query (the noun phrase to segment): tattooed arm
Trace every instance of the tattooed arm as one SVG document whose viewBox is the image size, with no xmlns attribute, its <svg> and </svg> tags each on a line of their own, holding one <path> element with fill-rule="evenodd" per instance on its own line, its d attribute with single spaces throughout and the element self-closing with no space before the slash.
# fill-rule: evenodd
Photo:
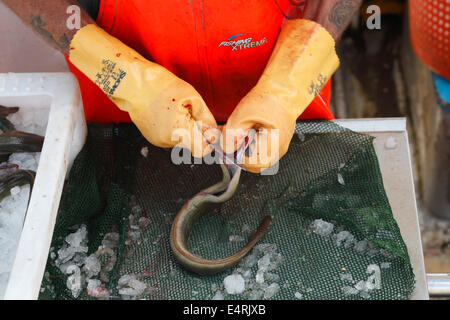
<svg viewBox="0 0 450 320">
<path fill-rule="evenodd" d="M 81 27 L 90 24 L 95 24 L 95 21 L 80 7 L 78 2 L 74 0 L 2 0 L 3 3 L 8 7 L 23 21 L 29 25 L 51 45 L 62 52 L 68 55 L 70 42 L 77 31 L 77 29 L 70 30 L 67 26 L 67 22 L 72 13 L 67 11 L 68 7 L 72 5 L 77 5 L 80 9 L 80 15 Z"/>
<path fill-rule="evenodd" d="M 321 24 L 333 37 L 337 42 L 350 23 L 353 16 L 359 9 L 363 0 L 307 0 L 303 18 L 311 20 Z"/>
</svg>

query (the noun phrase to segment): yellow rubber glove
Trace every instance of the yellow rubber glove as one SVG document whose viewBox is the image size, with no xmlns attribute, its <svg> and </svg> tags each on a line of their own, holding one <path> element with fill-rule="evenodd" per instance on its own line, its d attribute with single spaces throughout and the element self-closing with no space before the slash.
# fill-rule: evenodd
<svg viewBox="0 0 450 320">
<path fill-rule="evenodd" d="M 245 157 L 243 165 L 246 170 L 256 173 L 275 164 L 287 151 L 294 132 L 296 120 L 311 102 L 340 64 L 335 51 L 335 42 L 331 35 L 319 24 L 305 19 L 287 20 L 281 31 L 274 49 L 265 69 L 257 84 L 239 103 L 229 118 L 222 132 L 221 144 L 226 153 L 232 153 L 242 144 L 250 129 L 257 129 L 254 144 L 250 145 L 250 154 Z"/>
<path fill-rule="evenodd" d="M 190 84 L 179 78 L 163 67 L 146 59 L 114 37 L 110 35 L 98 26 L 91 24 L 80 29 L 72 39 L 69 60 L 90 79 L 98 85 L 120 109 L 128 112 L 133 122 L 149 142 L 158 147 L 170 148 L 177 145 L 188 148 L 195 157 L 201 157 L 210 151 L 208 140 L 214 138 L 213 134 L 217 125 L 215 119 L 200 95 Z M 210 135 L 206 139 L 203 135 L 207 130 Z"/>
</svg>

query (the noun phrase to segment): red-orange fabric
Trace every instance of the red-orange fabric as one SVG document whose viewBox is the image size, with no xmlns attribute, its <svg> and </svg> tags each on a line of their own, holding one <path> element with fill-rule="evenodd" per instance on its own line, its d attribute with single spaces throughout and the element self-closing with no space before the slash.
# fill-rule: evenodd
<svg viewBox="0 0 450 320">
<path fill-rule="evenodd" d="M 225 122 L 238 103 L 257 82 L 266 65 L 274 46 L 281 27 L 286 18 L 301 17 L 305 0 L 236 0 L 232 1 L 216 0 L 101 0 L 97 22 L 99 26 L 147 58 L 163 66 L 192 85 L 202 96 L 217 121 Z M 69 67 L 79 81 L 85 109 L 86 119 L 95 122 L 130 122 L 128 114 L 118 109 L 97 86 L 68 61 Z M 304 119 L 334 119 L 329 109 L 330 89 L 329 80 L 320 93 L 300 117 Z"/>
</svg>

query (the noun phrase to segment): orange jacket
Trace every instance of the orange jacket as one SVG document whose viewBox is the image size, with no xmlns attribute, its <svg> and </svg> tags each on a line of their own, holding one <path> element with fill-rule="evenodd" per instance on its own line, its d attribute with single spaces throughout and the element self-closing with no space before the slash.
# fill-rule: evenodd
<svg viewBox="0 0 450 320">
<path fill-rule="evenodd" d="M 202 96 L 217 121 L 225 122 L 237 104 L 257 82 L 270 56 L 283 22 L 288 18 L 301 18 L 305 0 L 236 0 L 232 1 L 218 0 L 101 0 L 97 21 L 99 26 L 147 58 L 163 66 L 193 86 Z M 97 122 L 125 122 L 130 121 L 128 114 L 118 109 L 98 87 L 68 62 L 71 70 L 79 80 L 87 120 Z M 305 111 L 300 118 L 317 118 L 334 119 L 329 109 L 330 80 Z"/>
</svg>

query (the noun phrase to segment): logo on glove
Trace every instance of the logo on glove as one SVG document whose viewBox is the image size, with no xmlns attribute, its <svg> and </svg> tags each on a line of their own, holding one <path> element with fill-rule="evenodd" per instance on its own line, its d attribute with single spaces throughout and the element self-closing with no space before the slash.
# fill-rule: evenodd
<svg viewBox="0 0 450 320">
<path fill-rule="evenodd" d="M 96 75 L 95 84 L 101 88 L 107 95 L 110 99 L 114 93 L 127 73 L 121 69 L 116 67 L 116 63 L 112 61 L 107 59 L 102 59 L 102 68 Z"/>
</svg>

